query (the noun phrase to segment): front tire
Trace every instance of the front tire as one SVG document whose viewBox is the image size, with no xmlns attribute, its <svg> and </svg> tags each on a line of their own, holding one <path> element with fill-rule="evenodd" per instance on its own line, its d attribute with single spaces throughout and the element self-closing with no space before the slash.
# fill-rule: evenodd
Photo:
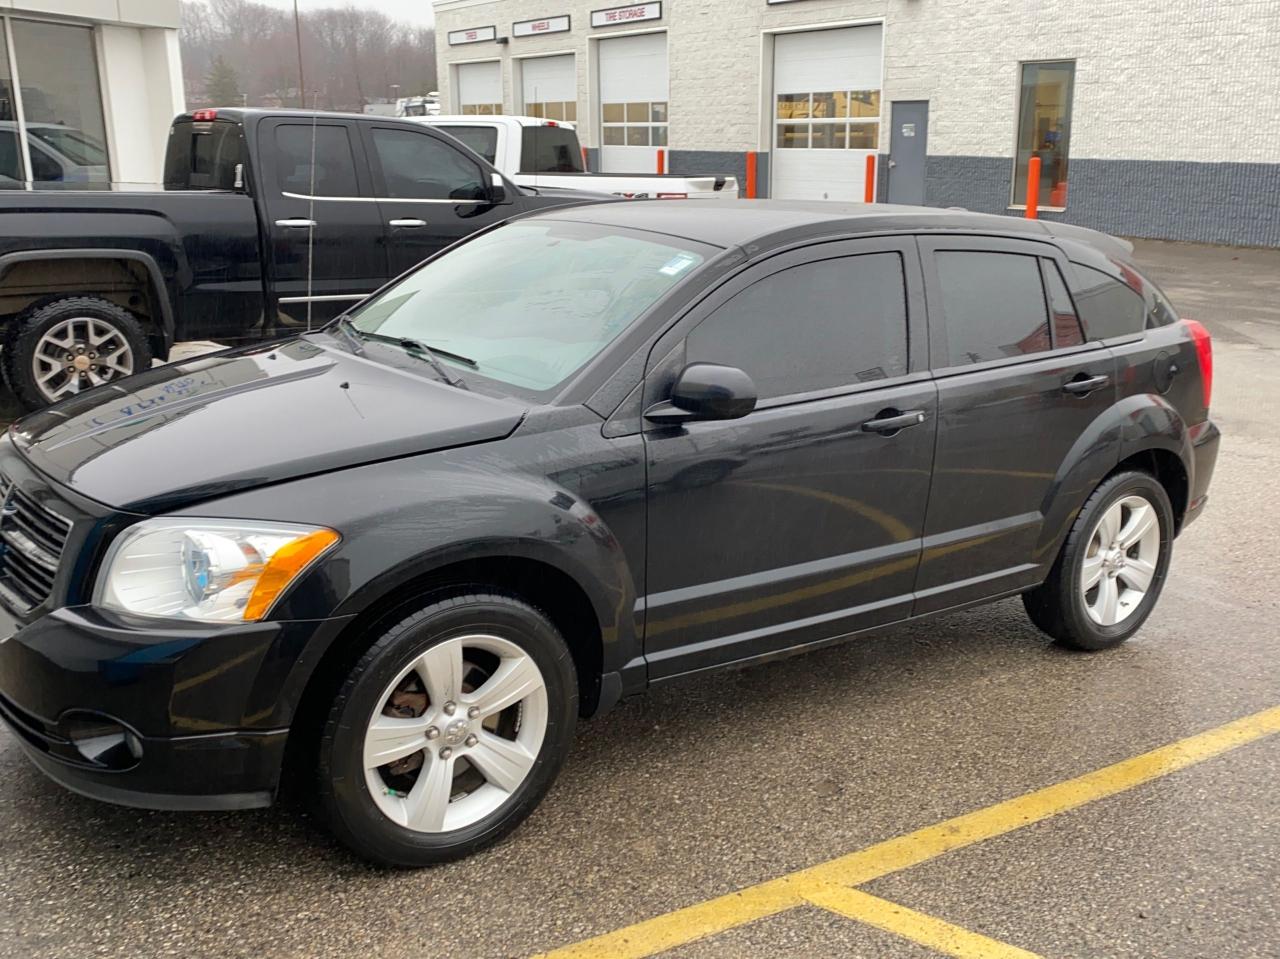
<svg viewBox="0 0 1280 959">
<path fill-rule="evenodd" d="M 1045 583 L 1022 596 L 1031 621 L 1065 647 L 1094 651 L 1115 647 L 1137 632 L 1154 607 L 1163 586 L 1171 556 L 1174 522 L 1171 504 L 1163 486 L 1149 473 L 1126 470 L 1107 479 L 1094 491 L 1081 510 Z"/>
<path fill-rule="evenodd" d="M 576 675 L 568 648 L 549 619 L 519 598 L 499 593 L 473 593 L 439 598 L 384 632 L 357 663 L 333 702 L 320 744 L 318 786 L 326 816 L 335 835 L 358 855 L 383 866 L 418 867 L 464 857 L 508 835 L 534 808 L 552 785 L 571 745 L 578 708 Z"/>
<path fill-rule="evenodd" d="M 33 411 L 91 388 L 150 368 L 153 357 L 145 332 L 132 313 L 103 298 L 91 296 L 68 296 L 32 305 L 13 321 L 6 333 L 0 362 L 5 383 L 26 408 Z"/>
</svg>

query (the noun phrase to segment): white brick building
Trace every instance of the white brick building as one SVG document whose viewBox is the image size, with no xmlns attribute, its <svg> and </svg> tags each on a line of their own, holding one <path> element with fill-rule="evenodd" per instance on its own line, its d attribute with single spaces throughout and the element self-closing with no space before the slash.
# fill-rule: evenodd
<svg viewBox="0 0 1280 959">
<path fill-rule="evenodd" d="M 1127 235 L 1280 246 L 1280 1 L 1267 0 L 675 0 L 610 7 L 597 0 L 435 0 L 441 89 L 448 111 L 539 112 L 575 121 L 595 169 L 653 171 L 659 148 L 671 172 L 734 172 L 744 181 L 749 154 L 755 154 L 758 195 L 862 199 L 867 153 L 877 157 L 876 198 L 1019 214 L 1025 201 L 1027 160 L 1041 158 L 1039 203 L 1044 214 Z"/>
</svg>

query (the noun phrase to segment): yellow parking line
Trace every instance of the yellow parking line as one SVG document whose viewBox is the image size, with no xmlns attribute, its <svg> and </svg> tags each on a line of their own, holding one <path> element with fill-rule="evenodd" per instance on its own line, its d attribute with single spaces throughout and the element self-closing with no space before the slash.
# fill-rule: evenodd
<svg viewBox="0 0 1280 959">
<path fill-rule="evenodd" d="M 858 890 L 840 886 L 825 886 L 807 893 L 806 898 L 810 903 L 840 915 L 898 935 L 957 959 L 1041 959 L 1036 954 L 952 924 L 937 918 Z"/>
<path fill-rule="evenodd" d="M 1274 707 L 1069 780 L 880 843 L 842 857 L 543 954 L 543 959 L 639 959 L 803 904 L 810 893 L 829 885 L 855 886 L 923 862 L 947 852 L 987 840 L 1103 798 L 1118 794 L 1280 731 L 1280 707 Z"/>
</svg>

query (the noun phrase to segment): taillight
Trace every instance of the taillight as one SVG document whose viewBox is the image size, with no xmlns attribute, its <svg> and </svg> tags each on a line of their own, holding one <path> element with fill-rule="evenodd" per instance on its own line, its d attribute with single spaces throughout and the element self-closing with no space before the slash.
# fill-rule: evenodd
<svg viewBox="0 0 1280 959">
<path fill-rule="evenodd" d="M 1195 345 L 1201 376 L 1201 381 L 1205 410 L 1209 408 L 1211 399 L 1213 375 L 1213 361 L 1211 335 L 1203 325 L 1195 320 L 1183 319 L 1182 322 L 1187 326 Z"/>
<path fill-rule="evenodd" d="M 217 111 L 213 109 L 201 109 L 193 112 L 192 116 L 193 120 L 199 122 L 214 121 L 217 117 Z"/>
</svg>

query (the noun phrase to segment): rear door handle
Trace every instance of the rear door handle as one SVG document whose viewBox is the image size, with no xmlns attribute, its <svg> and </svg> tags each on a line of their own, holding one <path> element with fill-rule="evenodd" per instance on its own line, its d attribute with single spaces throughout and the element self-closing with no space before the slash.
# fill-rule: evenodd
<svg viewBox="0 0 1280 959">
<path fill-rule="evenodd" d="M 313 228 L 317 225 L 315 220 L 304 218 L 287 218 L 275 220 L 276 227 L 306 229 Z"/>
<path fill-rule="evenodd" d="M 1110 376 L 1103 374 L 1069 381 L 1063 385 L 1062 390 L 1070 394 L 1082 396 L 1106 386 L 1110 381 Z"/>
<path fill-rule="evenodd" d="M 390 226 L 398 228 L 419 228 L 427 226 L 427 222 L 418 218 L 397 218 L 388 221 Z"/>
<path fill-rule="evenodd" d="M 866 432 L 873 432 L 885 435 L 893 434 L 903 429 L 924 423 L 926 415 L 924 410 L 911 410 L 900 412 L 891 409 L 881 411 L 876 418 L 863 423 L 861 429 Z"/>
</svg>

